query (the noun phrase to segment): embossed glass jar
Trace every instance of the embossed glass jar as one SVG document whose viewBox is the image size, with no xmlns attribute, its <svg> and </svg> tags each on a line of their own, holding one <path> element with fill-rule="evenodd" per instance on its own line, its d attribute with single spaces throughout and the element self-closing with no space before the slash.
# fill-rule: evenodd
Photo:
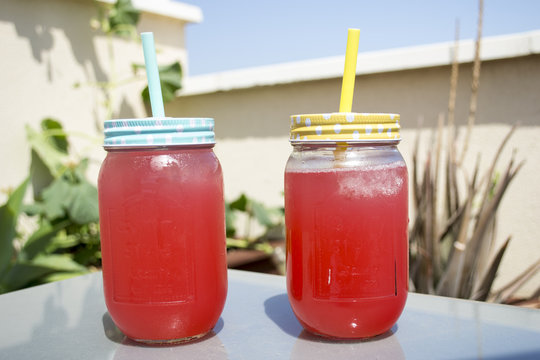
<svg viewBox="0 0 540 360">
<path fill-rule="evenodd" d="M 304 328 L 315 334 L 335 338 L 363 338 L 375 336 L 388 331 L 398 319 L 406 302 L 408 287 L 408 181 L 406 164 L 397 148 L 399 140 L 399 114 L 332 113 L 297 115 L 291 117 L 291 143 L 294 148 L 285 168 L 285 206 L 287 249 L 287 290 L 292 309 Z"/>
<path fill-rule="evenodd" d="M 223 309 L 227 291 L 225 226 L 222 168 L 212 149 L 214 145 L 213 119 L 199 118 L 149 118 L 145 119 L 111 120 L 105 123 L 105 147 L 107 154 L 100 171 L 98 184 L 104 292 L 107 307 L 114 322 L 127 336 L 137 341 L 154 343 L 182 342 L 203 336 L 214 327 Z"/>
</svg>

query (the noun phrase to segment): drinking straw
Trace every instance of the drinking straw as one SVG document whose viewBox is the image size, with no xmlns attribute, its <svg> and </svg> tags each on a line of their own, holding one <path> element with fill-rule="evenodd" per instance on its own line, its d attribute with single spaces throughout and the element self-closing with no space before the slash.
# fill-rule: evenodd
<svg viewBox="0 0 540 360">
<path fill-rule="evenodd" d="M 143 32 L 141 35 L 146 71 L 152 112 L 153 117 L 165 117 L 164 108 L 157 63 L 156 56 L 153 33 L 151 32 Z"/>
<path fill-rule="evenodd" d="M 357 58 L 359 41 L 360 31 L 359 29 L 348 29 L 348 33 L 346 53 L 345 60 L 344 73 L 343 77 L 339 112 L 352 112 L 352 105 L 356 70 Z"/>
</svg>

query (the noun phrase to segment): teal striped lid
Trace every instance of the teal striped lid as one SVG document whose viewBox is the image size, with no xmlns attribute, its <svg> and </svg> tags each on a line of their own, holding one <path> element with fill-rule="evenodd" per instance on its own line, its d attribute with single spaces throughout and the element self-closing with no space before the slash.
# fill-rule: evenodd
<svg viewBox="0 0 540 360">
<path fill-rule="evenodd" d="M 148 147 L 180 145 L 215 144 L 214 125 L 214 119 L 210 118 L 181 118 L 159 117 L 150 117 L 152 118 L 134 119 L 121 119 L 104 121 L 104 132 L 105 136 L 104 143 L 104 148 L 137 147 Z"/>
</svg>

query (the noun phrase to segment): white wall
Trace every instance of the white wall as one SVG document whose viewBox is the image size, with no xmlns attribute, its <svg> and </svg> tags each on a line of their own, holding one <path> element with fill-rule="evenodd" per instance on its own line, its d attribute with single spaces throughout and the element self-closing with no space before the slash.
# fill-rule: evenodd
<svg viewBox="0 0 540 360">
<path fill-rule="evenodd" d="M 99 165 L 105 153 L 101 148 L 102 138 L 96 126 L 105 120 L 102 91 L 88 84 L 107 80 L 112 73 L 107 39 L 97 31 L 91 29 L 90 20 L 97 15 L 96 3 L 90 0 L 3 0 L 0 4 L 0 34 L 2 53 L 0 57 L 0 134 L 4 134 L 0 141 L 0 165 L 4 170 L 0 177 L 0 189 L 6 190 L 19 184 L 28 173 L 30 154 L 24 128 L 26 123 L 37 129 L 43 117 L 51 117 L 60 120 L 71 136 L 72 144 L 82 156 L 90 154 L 94 160 L 90 178 L 95 179 Z M 187 68 L 187 55 L 184 44 L 184 21 L 145 12 L 141 15 L 138 31 L 154 31 L 159 63 L 179 61 Z M 147 115 L 139 94 L 146 84 L 143 71 L 141 80 L 118 87 L 114 94 L 115 117 L 142 117 Z M 114 38 L 113 43 L 117 79 L 125 79 L 132 76 L 131 63 L 144 64 L 142 47 L 136 42 Z M 81 83 L 80 88 L 74 88 L 74 83 Z M 0 194 L 0 200 L 4 200 L 6 194 Z"/>
<path fill-rule="evenodd" d="M 216 119 L 217 152 L 224 169 L 226 195 L 230 200 L 242 192 L 272 205 L 282 205 L 283 171 L 291 148 L 288 142 L 289 114 L 337 111 L 341 81 L 336 78 L 199 94 L 180 97 L 166 107 L 166 111 L 177 116 L 210 116 Z M 532 55 L 483 62 L 481 75 L 477 123 L 472 134 L 466 165 L 470 174 L 478 153 L 482 156 L 483 171 L 489 166 L 497 147 L 513 123 L 521 124 L 507 146 L 497 168 L 502 172 L 513 149 L 517 149 L 517 159 L 527 162 L 511 184 L 502 202 L 498 218 L 497 247 L 511 234 L 513 239 L 507 251 L 495 287 L 500 286 L 525 269 L 540 257 L 540 243 L 536 235 L 540 232 L 540 222 L 536 221 L 540 213 L 540 191 L 536 180 L 540 178 L 540 146 L 540 97 L 540 55 Z M 426 68 L 362 75 L 356 77 L 354 112 L 395 112 L 401 114 L 402 134 L 403 140 L 399 147 L 411 168 L 411 154 L 419 116 L 424 118 L 421 133 L 425 151 L 439 112 L 446 112 L 448 100 L 450 69 L 449 65 Z M 462 134 L 467 120 L 470 90 L 471 63 L 460 65 L 456 120 Z M 524 293 L 534 291 L 540 280 L 540 274 L 524 289 Z"/>
</svg>

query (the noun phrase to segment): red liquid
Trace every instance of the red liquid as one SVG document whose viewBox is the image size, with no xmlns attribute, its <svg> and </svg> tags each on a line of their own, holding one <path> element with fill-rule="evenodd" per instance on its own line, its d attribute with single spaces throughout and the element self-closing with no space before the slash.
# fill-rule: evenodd
<svg viewBox="0 0 540 360">
<path fill-rule="evenodd" d="M 227 290 L 226 257 L 223 186 L 221 167 L 211 149 L 192 149 L 153 151 L 110 151 L 102 166 L 98 182 L 104 289 L 105 299 L 110 315 L 118 327 L 130 338 L 139 340 L 162 341 L 188 338 L 203 335 L 214 327 L 223 309 Z"/>
<path fill-rule="evenodd" d="M 389 330 L 398 319 L 405 304 L 408 288 L 408 242 L 407 238 L 408 212 L 407 167 L 401 166 L 381 167 L 369 169 L 353 169 L 347 168 L 316 171 L 285 172 L 285 200 L 287 235 L 287 284 L 290 303 L 295 314 L 303 326 L 313 333 L 336 338 L 358 338 L 375 336 Z"/>
</svg>

